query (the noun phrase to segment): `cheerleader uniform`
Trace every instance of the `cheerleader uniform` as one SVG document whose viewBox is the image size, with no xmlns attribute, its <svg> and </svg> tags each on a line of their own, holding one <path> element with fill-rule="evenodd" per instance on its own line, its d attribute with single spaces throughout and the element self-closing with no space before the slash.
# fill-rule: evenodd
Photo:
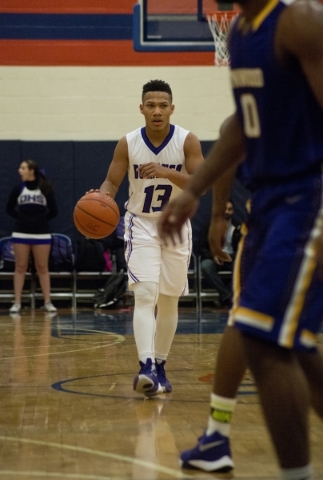
<svg viewBox="0 0 323 480">
<path fill-rule="evenodd" d="M 6 209 L 7 214 L 17 219 L 16 223 L 12 236 L 12 242 L 32 245 L 43 244 L 51 244 L 51 236 L 49 228 L 49 220 L 57 216 L 57 207 L 54 192 L 50 186 L 44 194 L 39 188 L 37 180 L 24 182 L 14 187 L 10 194 Z"/>
</svg>

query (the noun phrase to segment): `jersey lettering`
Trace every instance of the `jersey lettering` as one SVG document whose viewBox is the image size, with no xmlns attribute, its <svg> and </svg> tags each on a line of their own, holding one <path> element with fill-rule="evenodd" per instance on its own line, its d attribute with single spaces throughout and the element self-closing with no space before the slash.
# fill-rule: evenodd
<svg viewBox="0 0 323 480">
<path fill-rule="evenodd" d="M 183 165 L 181 164 L 173 165 L 175 164 L 168 165 L 170 164 L 162 164 L 162 166 L 170 169 L 174 169 L 179 172 L 181 172 Z"/>
<path fill-rule="evenodd" d="M 150 213 L 151 209 L 154 212 L 161 211 L 165 204 L 168 202 L 172 192 L 172 185 L 152 185 L 147 187 L 146 187 L 144 191 L 145 195 L 145 199 L 144 204 L 142 211 L 144 213 Z M 162 191 L 165 193 L 159 194 L 158 192 L 156 197 L 154 200 L 154 194 L 156 191 Z M 156 206 L 152 206 L 153 201 Z M 155 204 L 159 203 L 159 205 Z"/>
<path fill-rule="evenodd" d="M 179 164 L 162 164 L 163 167 L 171 169 L 174 169 L 179 172 L 182 170 L 183 165 Z M 139 175 L 138 168 L 142 165 L 138 164 L 134 164 L 133 166 L 134 176 L 135 179 L 142 179 L 143 177 Z M 154 178 L 156 178 L 155 176 Z"/>
<path fill-rule="evenodd" d="M 244 124 L 244 132 L 247 137 L 252 138 L 259 138 L 261 133 L 259 117 L 256 100 L 252 94 L 242 94 L 240 98 L 241 106 L 243 114 Z"/>
<path fill-rule="evenodd" d="M 44 205 L 45 203 L 45 199 L 43 195 L 33 195 L 28 194 L 20 196 L 19 203 L 21 204 L 25 204 L 30 203 Z"/>
</svg>

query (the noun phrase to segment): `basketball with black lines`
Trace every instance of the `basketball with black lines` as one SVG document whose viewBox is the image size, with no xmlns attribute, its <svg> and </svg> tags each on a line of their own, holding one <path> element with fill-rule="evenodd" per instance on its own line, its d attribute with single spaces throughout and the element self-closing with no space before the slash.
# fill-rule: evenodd
<svg viewBox="0 0 323 480">
<path fill-rule="evenodd" d="M 120 217 L 120 212 L 118 206 L 112 197 L 106 194 L 98 192 L 93 192 L 83 196 L 77 203 L 74 210 L 74 223 L 79 232 L 85 236 L 94 239 L 101 239 L 110 235 L 111 235 L 118 225 Z"/>
</svg>

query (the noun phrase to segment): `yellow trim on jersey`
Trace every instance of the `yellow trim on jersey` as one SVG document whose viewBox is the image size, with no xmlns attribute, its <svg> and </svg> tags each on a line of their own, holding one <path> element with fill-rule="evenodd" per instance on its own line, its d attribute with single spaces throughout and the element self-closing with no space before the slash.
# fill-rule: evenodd
<svg viewBox="0 0 323 480">
<path fill-rule="evenodd" d="M 311 332 L 307 330 L 303 330 L 301 333 L 300 338 L 300 343 L 308 348 L 316 346 L 316 336 Z"/>
<path fill-rule="evenodd" d="M 283 323 L 279 337 L 279 344 L 288 348 L 293 346 L 295 334 L 298 324 L 300 316 L 304 306 L 306 295 L 310 285 L 316 266 L 315 254 L 314 248 L 315 239 L 311 238 L 310 242 L 305 248 L 305 256 L 301 266 L 292 296 L 286 311 Z"/>
<path fill-rule="evenodd" d="M 235 321 L 239 321 L 244 324 L 253 327 L 255 327 L 264 331 L 271 331 L 274 324 L 274 319 L 273 317 L 257 311 L 243 307 L 239 307 L 235 310 L 234 315 Z"/>
<path fill-rule="evenodd" d="M 278 4 L 281 0 L 271 0 L 265 7 L 255 18 L 252 23 L 252 27 L 253 31 L 256 31 L 260 26 L 265 19 Z"/>
<path fill-rule="evenodd" d="M 242 236 L 239 243 L 236 256 L 234 265 L 233 278 L 233 305 L 229 315 L 228 321 L 228 325 L 232 326 L 234 322 L 234 318 L 233 316 L 237 308 L 239 302 L 241 291 L 240 273 L 241 267 L 241 259 L 244 245 L 245 241 L 245 237 L 247 234 L 248 230 L 245 224 L 242 224 L 241 228 L 241 232 Z"/>
</svg>

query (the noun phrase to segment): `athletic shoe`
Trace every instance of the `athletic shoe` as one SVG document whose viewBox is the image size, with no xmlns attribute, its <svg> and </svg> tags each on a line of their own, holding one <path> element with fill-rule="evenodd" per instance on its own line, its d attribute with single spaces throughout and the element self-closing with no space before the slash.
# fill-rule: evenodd
<svg viewBox="0 0 323 480">
<path fill-rule="evenodd" d="M 154 363 L 152 363 L 152 359 L 148 358 L 145 364 L 140 361 L 139 363 L 141 368 L 138 374 L 135 378 L 133 384 L 133 388 L 136 392 L 141 393 L 149 397 L 163 392 L 162 387 L 159 385 L 156 368 Z"/>
<path fill-rule="evenodd" d="M 198 445 L 193 449 L 182 452 L 180 456 L 180 466 L 183 468 L 197 469 L 209 472 L 215 472 L 224 473 L 228 472 L 234 468 L 234 464 L 232 460 L 228 436 L 226 437 L 217 432 L 207 437 L 205 433 L 198 439 Z"/>
<path fill-rule="evenodd" d="M 21 304 L 17 303 L 14 303 L 10 309 L 9 312 L 12 313 L 19 313 L 21 309 Z"/>
<path fill-rule="evenodd" d="M 162 388 L 164 393 L 168 393 L 172 392 L 172 386 L 168 379 L 166 378 L 165 365 L 166 361 L 162 361 L 160 364 L 156 359 L 156 364 L 155 362 L 156 367 L 157 375 L 159 383 Z"/>
<path fill-rule="evenodd" d="M 53 312 L 57 312 L 57 310 L 51 302 L 47 302 L 46 304 L 45 302 L 44 308 L 47 312 L 51 313 Z"/>
</svg>

